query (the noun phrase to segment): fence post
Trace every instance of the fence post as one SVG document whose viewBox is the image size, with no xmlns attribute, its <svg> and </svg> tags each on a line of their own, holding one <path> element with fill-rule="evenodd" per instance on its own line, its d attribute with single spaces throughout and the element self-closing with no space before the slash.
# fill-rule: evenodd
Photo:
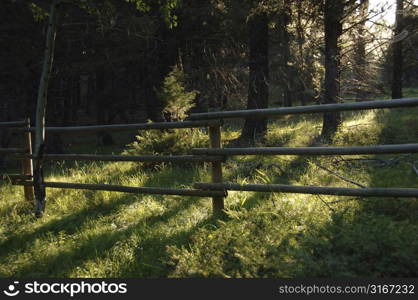
<svg viewBox="0 0 418 300">
<path fill-rule="evenodd" d="M 22 161 L 22 174 L 25 175 L 31 176 L 33 179 L 33 167 L 32 158 L 23 158 Z M 24 142 L 23 147 L 25 150 L 26 154 L 32 155 L 32 151 L 31 132 L 28 130 L 24 133 Z M 34 203 L 34 190 L 33 186 L 24 186 L 24 192 L 25 200 L 29 202 Z M 30 126 L 30 119 L 28 118 L 26 119 L 25 120 L 25 128 L 29 130 Z"/>
<path fill-rule="evenodd" d="M 219 125 L 217 126 L 209 127 L 209 131 L 210 145 L 211 148 L 221 148 L 221 129 Z M 222 183 L 223 179 L 222 172 L 222 162 L 218 161 L 211 162 L 212 174 L 212 183 Z M 223 208 L 224 210 L 224 197 L 213 197 L 212 200 L 213 210 L 213 214 L 219 216 L 224 214 Z"/>
</svg>

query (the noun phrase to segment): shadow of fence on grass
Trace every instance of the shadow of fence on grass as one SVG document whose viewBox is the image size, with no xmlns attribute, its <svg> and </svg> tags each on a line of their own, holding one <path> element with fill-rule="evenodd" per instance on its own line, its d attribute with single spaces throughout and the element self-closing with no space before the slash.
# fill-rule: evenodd
<svg viewBox="0 0 418 300">
<path fill-rule="evenodd" d="M 135 259 L 122 266 L 120 272 L 116 276 L 130 276 L 159 277 L 168 275 L 168 269 L 163 260 L 166 255 L 166 245 L 179 245 L 186 244 L 191 235 L 201 227 L 210 224 L 215 224 L 216 220 L 211 217 L 208 209 L 208 216 L 187 230 L 183 230 L 161 237 L 153 235 L 149 236 L 147 229 L 164 224 L 176 218 L 192 206 L 199 202 L 200 198 L 192 197 L 188 198 L 182 197 L 177 200 L 172 197 L 166 200 L 163 196 L 155 195 L 159 201 L 177 202 L 174 206 L 167 209 L 163 214 L 143 218 L 123 229 L 107 230 L 101 233 L 95 234 L 85 240 L 77 241 L 67 249 L 60 250 L 56 253 L 46 256 L 41 253 L 38 258 L 31 248 L 36 243 L 48 243 L 48 235 L 65 235 L 69 239 L 79 239 L 79 234 L 87 224 L 113 215 L 132 204 L 136 202 L 141 203 L 144 197 L 143 195 L 137 196 L 127 194 L 105 203 L 94 202 L 90 205 L 74 213 L 66 215 L 59 219 L 50 221 L 31 232 L 11 234 L 7 239 L 0 243 L 2 251 L 0 259 L 4 259 L 17 252 L 29 252 L 33 259 L 27 263 L 17 268 L 13 275 L 17 277 L 66 277 L 78 267 L 82 267 L 85 262 L 105 257 L 110 249 L 116 245 L 127 240 L 133 235 L 139 236 L 141 241 L 135 253 Z M 175 184 L 185 183 L 196 175 L 197 169 L 193 169 L 188 176 L 174 179 Z M 143 184 L 147 186 L 155 186 L 158 182 L 159 175 L 156 173 Z M 165 177 L 176 177 L 168 171 Z M 200 201 L 210 201 L 210 199 L 204 199 Z M 1 278 L 7 274 L 0 274 Z M 30 218 L 29 222 L 36 221 Z M 64 190 L 58 193 L 66 193 Z M 31 214 L 31 210 L 26 213 Z"/>
</svg>

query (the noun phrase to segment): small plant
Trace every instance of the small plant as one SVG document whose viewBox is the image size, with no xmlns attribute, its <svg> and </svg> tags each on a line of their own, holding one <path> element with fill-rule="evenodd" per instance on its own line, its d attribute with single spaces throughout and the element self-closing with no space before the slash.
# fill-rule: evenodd
<svg viewBox="0 0 418 300">
<path fill-rule="evenodd" d="M 128 145 L 124 153 L 128 155 L 183 155 L 190 154 L 190 149 L 198 147 L 207 147 L 208 136 L 199 129 L 175 129 L 166 131 L 155 130 L 145 131 L 136 136 L 136 141 Z M 187 117 L 187 113 L 195 104 L 193 103 L 198 91 L 186 91 L 185 84 L 185 76 L 183 71 L 176 65 L 175 65 L 165 79 L 162 90 L 156 93 L 165 106 L 164 111 L 167 121 L 182 121 Z M 162 163 L 152 163 L 148 162 L 141 165 L 153 168 L 165 165 Z"/>
<path fill-rule="evenodd" d="M 165 105 L 163 112 L 166 114 L 166 118 L 170 121 L 183 121 L 187 116 L 187 112 L 196 105 L 193 102 L 196 97 L 197 93 L 195 90 L 188 92 L 185 87 L 185 76 L 183 71 L 176 65 L 175 65 L 170 73 L 166 77 L 161 91 L 156 93 L 160 99 Z"/>
<path fill-rule="evenodd" d="M 204 148 L 208 146 L 208 135 L 199 129 L 175 129 L 173 130 L 168 130 L 164 131 L 156 130 L 143 131 L 136 137 L 136 141 L 128 145 L 127 148 L 123 153 L 127 155 L 185 155 L 190 154 L 190 150 L 193 148 Z M 142 166 L 154 168 L 163 165 L 162 163 L 148 162 L 142 164 Z"/>
</svg>

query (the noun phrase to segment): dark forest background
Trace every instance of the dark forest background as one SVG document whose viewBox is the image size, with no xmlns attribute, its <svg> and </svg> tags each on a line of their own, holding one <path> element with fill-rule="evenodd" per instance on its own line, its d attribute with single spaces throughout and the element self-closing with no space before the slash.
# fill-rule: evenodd
<svg viewBox="0 0 418 300">
<path fill-rule="evenodd" d="M 417 8 L 413 1 L 401 0 L 396 1 L 398 13 L 396 25 L 388 24 L 380 17 L 392 2 L 382 1 L 378 8 L 371 9 L 368 0 L 309 1 L 201 0 L 128 1 L 106 0 L 102 1 L 65 1 L 59 7 L 54 65 L 49 89 L 47 113 L 47 126 L 57 126 L 170 121 L 182 118 L 181 109 L 187 107 L 193 112 L 341 102 L 343 98 L 347 101 L 361 101 L 391 94 L 393 98 L 401 98 L 402 87 L 415 87 L 418 83 L 417 61 L 418 57 Z M 0 117 L 1 121 L 18 120 L 29 116 L 34 122 L 37 92 L 43 59 L 49 1 L 19 1 L 8 0 L 0 2 Z M 241 140 L 262 136 L 266 129 L 266 120 L 250 120 L 243 125 Z M 325 114 L 322 133 L 326 137 L 332 135 L 340 123 L 338 114 Z M 60 136 L 48 135 L 48 150 L 61 153 L 66 145 Z M 14 134 L 1 131 L 0 140 L 2 148 L 11 143 Z M 111 144 L 113 140 L 111 135 L 98 134 L 97 144 Z"/>
</svg>

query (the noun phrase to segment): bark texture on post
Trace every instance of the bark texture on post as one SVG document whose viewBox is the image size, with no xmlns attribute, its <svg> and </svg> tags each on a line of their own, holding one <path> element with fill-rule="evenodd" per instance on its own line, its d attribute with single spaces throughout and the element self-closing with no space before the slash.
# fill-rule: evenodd
<svg viewBox="0 0 418 300">
<path fill-rule="evenodd" d="M 219 125 L 215 127 L 209 127 L 210 147 L 213 149 L 221 149 L 221 130 Z M 223 178 L 222 173 L 222 162 L 212 162 L 212 183 L 222 183 Z M 224 197 L 212 197 L 213 207 L 213 214 L 216 216 L 222 216 L 224 213 Z"/>
<path fill-rule="evenodd" d="M 34 188 L 36 200 L 35 205 L 35 213 L 37 217 L 42 217 L 45 207 L 45 200 L 46 196 L 45 191 L 42 160 L 42 156 L 44 152 L 45 144 L 45 118 L 47 101 L 49 80 L 52 69 L 54 53 L 57 20 L 56 11 L 58 3 L 59 2 L 55 1 L 51 4 L 49 15 L 48 26 L 42 73 L 39 85 L 37 101 L 36 114 L 35 136 L 34 161 Z"/>
<path fill-rule="evenodd" d="M 22 175 L 30 176 L 32 179 L 33 175 L 33 165 L 32 160 L 29 156 L 29 158 L 24 158 L 22 161 Z M 32 155 L 32 148 L 31 133 L 30 131 L 26 131 L 25 133 L 24 131 L 24 147 L 26 151 L 26 154 Z M 24 186 L 24 190 L 25 200 L 29 202 L 34 203 L 34 188 L 31 186 Z M 26 128 L 29 129 L 30 127 L 30 119 L 26 119 Z"/>
</svg>

